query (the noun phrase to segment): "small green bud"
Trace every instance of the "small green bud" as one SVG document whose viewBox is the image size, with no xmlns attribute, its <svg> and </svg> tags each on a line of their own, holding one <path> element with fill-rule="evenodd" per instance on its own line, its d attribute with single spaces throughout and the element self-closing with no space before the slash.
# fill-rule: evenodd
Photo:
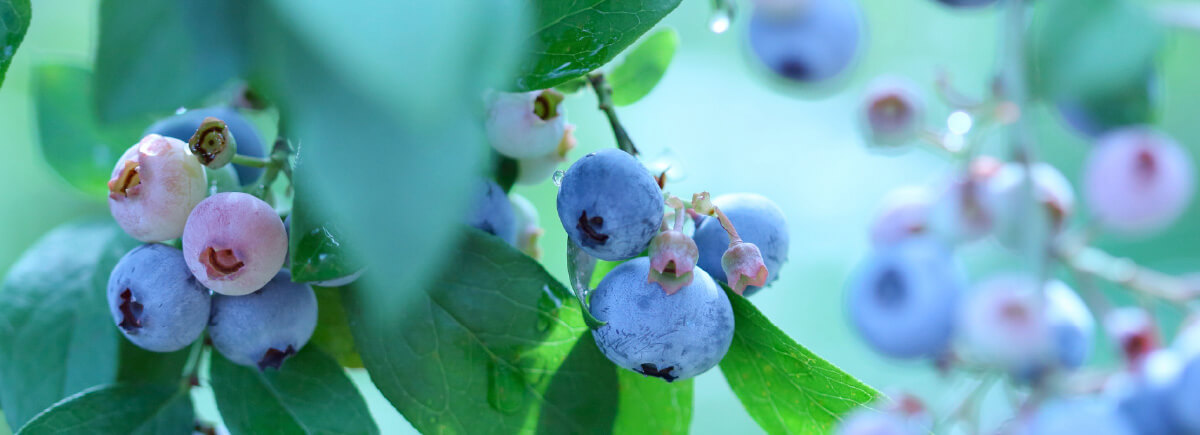
<svg viewBox="0 0 1200 435">
<path fill-rule="evenodd" d="M 230 163 L 236 153 L 236 142 L 229 128 L 222 120 L 212 117 L 206 117 L 197 131 L 188 141 L 189 149 L 199 160 L 201 164 L 211 169 L 219 169 Z"/>
</svg>

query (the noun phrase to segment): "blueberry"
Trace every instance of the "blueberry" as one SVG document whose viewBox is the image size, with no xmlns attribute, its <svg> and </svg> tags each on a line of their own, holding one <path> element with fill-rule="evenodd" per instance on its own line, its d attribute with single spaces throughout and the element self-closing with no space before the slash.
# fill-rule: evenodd
<svg viewBox="0 0 1200 435">
<path fill-rule="evenodd" d="M 307 342 L 315 329 L 318 313 L 316 297 L 311 287 L 305 284 L 292 282 L 290 274 L 285 270 L 281 270 L 261 289 L 251 294 L 240 296 L 214 295 L 209 326 L 210 335 L 214 346 L 219 352 L 234 363 L 264 369 L 268 367 L 279 368 L 285 359 L 298 352 Z"/>
<path fill-rule="evenodd" d="M 146 132 L 174 138 L 186 142 L 195 134 L 205 118 L 210 117 L 218 118 L 226 123 L 237 144 L 237 153 L 254 157 L 265 157 L 267 149 L 264 145 L 263 140 L 253 125 L 248 119 L 235 109 L 230 107 L 216 106 L 189 110 L 181 114 L 175 115 L 157 122 L 149 127 Z M 241 185 L 247 185 L 257 180 L 262 173 L 262 169 L 258 168 L 235 165 Z"/>
<path fill-rule="evenodd" d="M 1192 199 L 1195 171 L 1190 157 L 1184 149 L 1169 136 L 1146 127 L 1131 127 L 1109 133 L 1100 138 L 1085 163 L 1083 181 L 1085 197 L 1098 222 L 1107 228 L 1127 234 L 1143 234 L 1155 232 L 1168 226 L 1183 213 Z"/>
<path fill-rule="evenodd" d="M 489 180 L 480 180 L 475 187 L 472 209 L 466 220 L 466 224 L 498 237 L 511 245 L 516 246 L 517 240 L 517 228 L 516 217 L 512 205 L 503 189 L 496 182 Z"/>
<path fill-rule="evenodd" d="M 288 251 L 287 233 L 281 220 L 270 205 L 251 195 L 238 192 L 227 192 L 214 195 L 201 202 L 192 212 L 183 233 L 182 242 L 184 256 L 190 270 L 203 285 L 217 293 L 229 295 L 244 295 L 258 290 L 270 280 L 283 265 Z"/>
<path fill-rule="evenodd" d="M 990 156 L 980 156 L 971 161 L 966 174 L 957 174 L 945 185 L 940 194 L 936 195 L 929 212 L 929 223 L 931 233 L 952 244 L 969 242 L 983 238 L 994 230 L 998 212 L 990 186 L 992 181 L 1003 167 L 1003 162 Z"/>
<path fill-rule="evenodd" d="M 870 228 L 870 240 L 875 247 L 896 244 L 906 240 L 928 234 L 929 228 L 929 217 L 932 199 L 926 189 L 918 187 L 903 187 L 892 191 L 886 197 Z"/>
<path fill-rule="evenodd" d="M 509 199 L 512 205 L 516 219 L 517 248 L 534 259 L 539 259 L 542 251 L 538 243 L 544 231 L 540 226 L 538 213 L 532 202 L 519 194 L 511 193 Z"/>
<path fill-rule="evenodd" d="M 878 248 L 865 259 L 849 282 L 847 292 L 848 315 L 856 330 L 873 349 L 885 355 L 896 358 L 938 357 L 947 349 L 956 326 L 956 316 L 960 300 L 966 286 L 966 278 L 946 246 L 931 238 L 917 238 L 893 245 Z"/>
<path fill-rule="evenodd" d="M 988 6 L 995 3 L 998 0 L 935 0 L 944 5 L 955 8 L 974 8 Z"/>
<path fill-rule="evenodd" d="M 552 153 L 564 138 L 566 110 L 561 105 L 564 95 L 552 89 L 519 93 L 491 93 L 489 97 L 485 127 L 488 139 L 494 149 L 501 154 L 516 159 L 523 159 L 541 157 Z"/>
<path fill-rule="evenodd" d="M 124 231 L 134 238 L 144 242 L 159 242 L 181 237 L 189 212 L 207 195 L 207 182 L 204 168 L 187 149 L 187 144 L 178 140 L 151 134 L 143 138 L 124 153 L 114 168 L 108 186 L 110 192 L 108 201 L 111 214 Z"/>
<path fill-rule="evenodd" d="M 987 193 L 985 197 L 994 219 L 992 227 L 998 240 L 1008 247 L 1017 248 L 1021 246 L 1022 239 L 1028 230 L 1029 218 L 1022 213 L 1022 203 L 1027 200 L 1024 184 L 1026 179 L 1024 165 L 1017 163 L 1005 163 L 987 182 Z M 1056 236 L 1064 230 L 1068 221 L 1074 212 L 1075 197 L 1069 180 L 1059 171 L 1049 164 L 1040 162 L 1032 164 L 1031 176 L 1034 198 L 1049 221 L 1049 230 L 1052 236 Z"/>
<path fill-rule="evenodd" d="M 1136 433 L 1132 424 L 1118 409 L 1113 401 L 1098 397 L 1080 397 L 1074 398 L 1052 400 L 1040 406 L 1025 424 L 1024 431 L 1017 432 L 1032 435 L 1053 435 L 1070 433 L 1096 435 L 1132 435 Z"/>
<path fill-rule="evenodd" d="M 1167 396 L 1167 404 L 1174 419 L 1179 425 L 1190 433 L 1200 433 L 1200 358 L 1194 356 L 1185 365 L 1177 381 L 1171 386 Z"/>
<path fill-rule="evenodd" d="M 1189 417 L 1182 420 L 1175 416 L 1172 401 L 1183 367 L 1179 355 L 1171 351 L 1162 350 L 1151 353 L 1142 365 L 1130 373 L 1123 373 L 1109 381 L 1109 395 L 1117 397 L 1120 411 L 1137 429 L 1137 434 L 1160 435 L 1188 433 L 1179 425 Z"/>
<path fill-rule="evenodd" d="M 1060 368 L 1071 370 L 1082 366 L 1091 352 L 1095 323 L 1087 307 L 1077 293 L 1061 281 L 1054 280 L 1047 283 L 1045 289 L 1047 315 L 1055 347 L 1056 362 Z"/>
<path fill-rule="evenodd" d="M 758 247 L 768 271 L 767 286 L 778 278 L 779 270 L 787 260 L 789 245 L 789 234 L 786 220 L 782 211 L 774 202 L 760 195 L 749 193 L 738 193 L 718 196 L 711 201 L 726 214 L 743 240 Z M 721 263 L 722 256 L 729 247 L 729 237 L 716 218 L 705 218 L 698 226 L 693 237 L 699 249 L 700 254 L 698 266 L 709 272 L 713 278 L 720 282 L 728 284 L 728 280 Z M 745 294 L 749 295 L 759 291 L 759 287 L 751 286 L 746 289 Z"/>
<path fill-rule="evenodd" d="M 156 352 L 169 352 L 181 349 L 193 342 L 201 335 L 207 322 L 210 305 L 209 292 L 193 278 L 179 250 L 160 244 L 146 244 L 131 250 L 118 263 L 109 277 L 106 295 L 113 320 L 124 335 L 137 346 Z"/>
<path fill-rule="evenodd" d="M 561 164 L 567 161 L 567 154 L 577 146 L 577 140 L 574 135 L 575 125 L 567 124 L 562 138 L 555 150 L 547 154 L 518 160 L 518 172 L 515 184 L 529 185 L 543 182 L 551 177 Z"/>
<path fill-rule="evenodd" d="M 560 220 L 571 241 L 592 256 L 609 261 L 618 261 L 631 258 L 645 250 L 660 228 L 664 214 L 662 193 L 653 176 L 631 155 L 616 149 L 607 149 L 588 154 L 577 161 L 565 172 L 557 197 L 557 209 Z"/>
<path fill-rule="evenodd" d="M 733 312 L 727 296 L 703 269 L 695 268 L 693 282 L 669 296 L 658 283 L 648 282 L 650 267 L 649 258 L 640 257 L 621 264 L 607 274 L 591 296 L 591 312 L 606 324 L 593 332 L 597 347 L 618 366 L 649 376 L 659 377 L 669 382 L 679 379 L 688 379 L 706 371 L 720 362 L 731 344 L 734 331 Z"/>
<path fill-rule="evenodd" d="M 837 426 L 836 435 L 915 435 L 923 432 L 909 426 L 900 416 L 890 413 L 881 412 L 870 409 L 862 408 L 848 415 Z"/>
<path fill-rule="evenodd" d="M 906 142 L 915 139 L 923 127 L 924 104 L 915 84 L 905 78 L 885 76 L 875 79 L 871 84 L 865 96 L 860 115 L 861 123 L 864 127 L 867 142 L 874 145 L 889 146 L 902 145 Z"/>
<path fill-rule="evenodd" d="M 809 0 L 782 7 L 760 7 L 755 9 L 749 24 L 749 43 L 752 52 L 764 65 L 783 78 L 796 82 L 817 82 L 827 80 L 847 70 L 859 51 L 863 32 L 860 12 L 853 0 Z"/>
</svg>

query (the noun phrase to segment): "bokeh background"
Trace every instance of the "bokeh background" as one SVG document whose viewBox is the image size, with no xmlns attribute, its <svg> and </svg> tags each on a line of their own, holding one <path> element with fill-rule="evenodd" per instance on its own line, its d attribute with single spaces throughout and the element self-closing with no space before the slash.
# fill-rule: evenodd
<svg viewBox="0 0 1200 435">
<path fill-rule="evenodd" d="M 619 110 L 622 119 L 646 159 L 668 155 L 684 176 L 673 180 L 666 189 L 682 197 L 703 189 L 713 193 L 758 192 L 776 201 L 787 214 L 792 239 L 790 257 L 776 284 L 751 299 L 774 322 L 803 345 L 871 385 L 886 392 L 904 390 L 918 393 L 938 412 L 952 408 L 974 381 L 966 376 L 942 377 L 927 364 L 888 361 L 874 354 L 854 335 L 844 317 L 843 283 L 869 247 L 865 231 L 882 197 L 891 189 L 905 185 L 934 183 L 948 174 L 954 164 L 944 156 L 918 149 L 899 155 L 873 154 L 861 143 L 855 110 L 868 80 L 880 74 L 901 74 L 923 87 L 930 104 L 927 125 L 942 130 L 950 109 L 933 97 L 933 80 L 941 69 L 950 74 L 956 87 L 968 95 L 985 96 L 995 67 L 1001 13 L 996 9 L 960 11 L 944 8 L 930 0 L 861 0 L 868 34 L 858 65 L 836 89 L 818 93 L 783 88 L 755 65 L 745 51 L 746 1 L 730 30 L 722 35 L 709 32 L 710 1 L 687 0 L 660 25 L 676 28 L 683 42 L 663 81 L 645 100 Z M 37 0 L 30 29 L 0 93 L 0 272 L 7 271 L 23 250 L 49 229 L 78 217 L 108 214 L 104 198 L 78 194 L 52 172 L 38 150 L 30 78 L 33 67 L 41 62 L 67 60 L 90 61 L 97 33 L 95 0 Z M 1171 31 L 1159 61 L 1158 125 L 1196 155 L 1200 155 L 1200 84 L 1199 35 Z M 1171 230 L 1145 239 L 1099 238 L 1102 247 L 1161 270 L 1176 272 L 1200 271 L 1200 204 L 1195 204 Z M 716 369 L 697 379 L 693 433 L 754 433 L 759 431 Z M 1028 112 L 1037 133 L 1037 156 L 1058 166 L 1072 181 L 1078 180 L 1088 141 L 1065 128 L 1053 109 L 1041 103 Z M 532 200 L 541 214 L 545 268 L 566 283 L 565 238 L 554 210 L 555 186 L 549 181 L 537 186 L 518 186 L 514 191 Z M 568 121 L 577 125 L 579 145 L 572 158 L 615 143 L 592 94 L 583 92 L 567 98 Z M 962 251 L 973 278 L 1019 266 L 1020 259 L 991 242 L 981 242 Z M 352 372 L 385 433 L 405 433 L 413 430 L 370 384 L 364 372 Z M 1105 292 L 1122 304 L 1145 303 L 1158 313 L 1168 334 L 1183 316 L 1177 309 L 1130 297 L 1119 289 L 1105 287 Z M 997 386 L 986 396 L 982 427 L 996 427 L 1008 414 L 1004 389 Z M 1111 348 L 1101 336 L 1090 363 L 1098 368 L 1115 366 Z M 217 418 L 209 392 L 197 391 L 202 419 Z M 988 146 L 999 146 L 1003 136 L 987 137 Z"/>
</svg>

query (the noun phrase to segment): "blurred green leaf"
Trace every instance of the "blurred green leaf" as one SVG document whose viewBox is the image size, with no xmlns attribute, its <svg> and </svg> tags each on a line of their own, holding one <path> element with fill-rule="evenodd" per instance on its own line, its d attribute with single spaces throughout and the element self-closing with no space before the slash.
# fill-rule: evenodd
<svg viewBox="0 0 1200 435">
<path fill-rule="evenodd" d="M 100 32 L 96 55 L 95 80 L 98 113 L 101 119 L 109 122 L 136 119 L 147 122 L 157 115 L 172 113 L 178 107 L 198 104 L 208 95 L 238 76 L 243 71 L 244 15 L 239 12 L 247 7 L 237 0 L 186 0 L 172 1 L 142 0 L 103 0 L 100 5 L 99 18 Z"/>
<path fill-rule="evenodd" d="M 341 293 L 348 290 L 337 288 L 313 287 L 320 308 L 318 312 L 318 324 L 310 340 L 311 344 L 320 348 L 335 359 L 342 366 L 350 368 L 362 368 L 363 364 L 354 343 L 345 310 L 342 305 L 341 298 Z"/>
<path fill-rule="evenodd" d="M 100 126 L 93 109 L 92 74 L 87 69 L 69 65 L 49 64 L 36 67 L 33 78 L 33 94 L 36 107 L 37 123 L 41 154 L 51 168 L 74 187 L 99 201 L 107 196 L 107 183 L 118 158 L 137 141 L 144 126 L 137 122 Z"/>
<path fill-rule="evenodd" d="M 0 85 L 2 85 L 8 68 L 29 27 L 31 16 L 31 5 L 29 0 L 0 0 L 0 40 L 3 44 L 0 48 Z"/>
<path fill-rule="evenodd" d="M 294 195 L 290 217 L 289 242 L 290 266 L 293 280 L 299 282 L 327 281 L 352 275 L 362 269 L 364 265 L 350 248 L 353 244 L 347 244 L 346 236 L 336 221 L 325 218 L 320 209 L 324 207 L 315 194 L 311 193 L 310 184 L 317 181 L 316 164 L 299 161 L 294 170 Z"/>
<path fill-rule="evenodd" d="M 173 384 L 123 384 L 100 386 L 84 391 L 55 404 L 22 427 L 17 433 L 21 435 L 54 434 L 128 434 L 132 435 L 169 434 L 191 435 L 194 422 L 192 403 L 187 389 Z"/>
<path fill-rule="evenodd" d="M 1155 89 L 1157 81 L 1152 73 L 1144 75 L 1143 79 L 1134 85 L 1117 90 L 1111 94 L 1083 99 L 1058 101 L 1058 106 L 1060 113 L 1070 125 L 1089 136 L 1097 136 L 1109 130 L 1125 126 L 1153 123 L 1156 117 L 1156 109 L 1159 98 Z"/>
<path fill-rule="evenodd" d="M 622 62 L 614 68 L 607 78 L 613 90 L 612 98 L 615 105 L 622 106 L 631 104 L 648 95 L 662 78 L 671 62 L 679 43 L 678 33 L 673 28 L 664 28 L 647 37 L 638 45 L 629 51 Z"/>
<path fill-rule="evenodd" d="M 62 398 L 98 384 L 111 383 L 117 371 L 119 337 L 108 309 L 105 294 L 109 274 L 119 259 L 138 243 L 126 235 L 109 219 L 67 224 L 54 229 L 26 251 L 10 271 L 0 292 L 0 372 L 0 399 L 10 425 L 19 427 L 43 409 Z"/>
<path fill-rule="evenodd" d="M 167 385 L 178 383 L 182 380 L 184 369 L 193 350 L 193 345 L 177 351 L 166 353 L 152 352 L 138 347 L 122 337 L 119 341 L 119 354 L 118 371 L 116 379 L 118 382 L 135 383 L 155 383 Z"/>
<path fill-rule="evenodd" d="M 363 434 L 379 432 L 362 397 L 343 370 L 333 359 L 311 346 L 306 346 L 282 365 L 281 369 L 258 370 L 233 363 L 214 351 L 211 361 L 211 383 L 222 418 L 232 433 L 344 433 Z"/>
<path fill-rule="evenodd" d="M 1136 4 L 1126 0 L 1057 0 L 1037 3 L 1028 39 L 1028 69 L 1035 94 L 1055 100 L 1100 98 L 1144 84 L 1146 69 L 1151 66 L 1163 40 L 1163 31 L 1142 4 Z"/>
<path fill-rule="evenodd" d="M 357 320 L 350 326 L 368 372 L 385 397 L 420 431 L 427 433 L 477 433 L 481 432 L 604 433 L 611 432 L 617 399 L 615 368 L 597 349 L 573 296 L 533 260 L 492 235 L 464 227 L 465 238 L 433 285 L 410 303 L 413 308 L 396 328 L 357 315 L 376 302 L 371 293 L 348 287 L 343 299 L 348 315 Z"/>
<path fill-rule="evenodd" d="M 613 366 L 617 369 L 620 395 L 616 421 L 612 433 L 621 434 L 688 434 L 693 412 L 693 397 L 694 383 L 692 379 L 669 383 Z"/>
<path fill-rule="evenodd" d="M 844 414 L 874 399 L 879 393 L 797 343 L 774 325 L 746 299 L 724 287 L 734 310 L 736 328 L 732 345 L 720 365 L 725 378 L 748 412 L 767 433 L 829 433 Z"/>
<path fill-rule="evenodd" d="M 297 165 L 312 165 L 312 170 L 296 174 L 298 214 L 304 201 L 318 201 L 321 209 L 305 208 L 316 218 L 310 222 L 333 221 L 364 260 L 385 263 L 388 273 L 364 277 L 363 290 L 373 293 L 371 318 L 396 324 L 403 316 L 395 310 L 407 306 L 437 270 L 450 248 L 468 204 L 473 178 L 486 173 L 488 148 L 482 136 L 482 92 L 498 75 L 506 73 L 514 56 L 520 8 L 506 3 L 453 0 L 420 3 L 404 2 L 356 6 L 308 0 L 297 2 L 253 2 L 246 5 L 247 20 L 256 24 L 247 42 L 254 61 L 250 85 L 279 106 L 283 122 L 280 133 L 298 146 Z"/>
<path fill-rule="evenodd" d="M 565 94 L 572 94 L 581 90 L 590 85 L 589 82 L 586 78 L 581 76 L 567 81 L 554 86 L 555 89 Z"/>
<path fill-rule="evenodd" d="M 514 87 L 519 90 L 532 90 L 548 88 L 581 76 L 606 64 L 677 7 L 681 0 L 590 0 L 581 2 L 550 0 L 536 0 L 535 30 L 527 41 L 527 60 L 523 62 Z"/>
</svg>

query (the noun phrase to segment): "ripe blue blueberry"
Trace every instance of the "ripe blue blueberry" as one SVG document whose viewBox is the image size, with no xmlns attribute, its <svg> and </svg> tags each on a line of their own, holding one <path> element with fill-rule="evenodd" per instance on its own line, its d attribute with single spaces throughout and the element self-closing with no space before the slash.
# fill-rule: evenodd
<svg viewBox="0 0 1200 435">
<path fill-rule="evenodd" d="M 731 344 L 734 331 L 733 312 L 727 296 L 703 269 L 695 268 L 692 282 L 669 296 L 658 283 L 649 282 L 650 263 L 648 258 L 640 257 L 619 265 L 607 274 L 591 296 L 591 313 L 606 324 L 593 332 L 597 347 L 618 366 L 649 376 L 659 377 L 669 382 L 679 379 L 688 379 L 706 371 L 720 362 Z"/>
<path fill-rule="evenodd" d="M 1055 280 L 1047 283 L 1045 290 L 1047 316 L 1055 347 L 1056 362 L 1060 368 L 1071 370 L 1079 368 L 1083 365 L 1091 351 L 1095 324 L 1090 312 L 1078 294 L 1063 282 Z"/>
<path fill-rule="evenodd" d="M 862 21 L 859 10 L 854 0 L 809 0 L 785 2 L 767 7 L 759 7 L 755 9 L 749 24 L 749 44 L 752 52 L 763 64 L 780 76 L 791 81 L 811 83 L 827 80 L 845 71 L 856 57 L 862 37 Z"/>
<path fill-rule="evenodd" d="M 778 279 L 779 269 L 787 260 L 790 239 L 786 219 L 782 211 L 775 203 L 763 196 L 750 193 L 738 193 L 718 196 L 711 201 L 725 213 L 743 241 L 756 245 L 761 253 L 763 261 L 768 271 L 766 286 Z M 700 252 L 700 256 L 697 265 L 710 273 L 715 280 L 728 284 L 728 279 L 722 267 L 721 260 L 730 243 L 728 233 L 722 228 L 717 218 L 705 218 L 698 226 L 693 237 Z M 758 291 L 760 287 L 748 286 L 743 294 L 748 295 Z"/>
<path fill-rule="evenodd" d="M 645 250 L 660 228 L 664 214 L 662 192 L 653 176 L 632 155 L 616 149 L 606 149 L 586 155 L 574 163 L 564 175 L 557 197 L 557 209 L 560 220 L 571 241 L 590 255 L 607 261 L 618 261 L 632 258 Z"/>
<path fill-rule="evenodd" d="M 1023 429 L 1016 432 L 1031 435 L 1052 435 L 1073 433 L 1095 435 L 1132 435 L 1136 433 L 1132 424 L 1118 409 L 1113 401 L 1100 397 L 1078 397 L 1074 398 L 1053 400 L 1040 406 L 1030 419 L 1024 422 Z"/>
<path fill-rule="evenodd" d="M 121 331 L 131 342 L 145 349 L 158 352 L 169 352 L 181 349 L 196 340 L 202 333 L 206 324 L 210 307 L 209 292 L 193 278 L 179 250 L 160 244 L 146 244 L 133 249 L 122 258 L 109 276 L 106 295 L 112 318 Z"/>
<path fill-rule="evenodd" d="M 1162 435 L 1188 433 L 1179 425 L 1182 421 L 1174 415 L 1171 401 L 1183 366 L 1179 355 L 1169 350 L 1160 350 L 1150 354 L 1141 366 L 1133 368 L 1131 372 L 1121 373 L 1109 380 L 1106 393 L 1117 398 L 1120 412 L 1137 428 L 1137 434 Z"/>
<path fill-rule="evenodd" d="M 217 106 L 189 110 L 181 114 L 172 116 L 157 122 L 149 127 L 145 134 L 157 134 L 178 139 L 187 143 L 201 125 L 205 118 L 210 117 L 218 118 L 226 123 L 237 144 L 237 153 L 255 157 L 265 157 L 267 150 L 260 135 L 249 120 L 234 108 Z M 235 165 L 241 185 L 245 185 L 254 182 L 262 174 L 262 169 L 258 168 Z"/>
<path fill-rule="evenodd" d="M 292 282 L 289 271 L 282 270 L 261 289 L 251 294 L 241 296 L 213 295 L 209 331 L 214 347 L 229 360 L 238 364 L 264 369 L 268 367 L 279 368 L 285 359 L 295 354 L 307 343 L 316 326 L 318 311 L 316 297 L 311 287 L 306 284 Z"/>
<path fill-rule="evenodd" d="M 1173 417 L 1177 422 L 1179 426 L 1191 433 L 1200 433 L 1200 357 L 1193 356 L 1185 365 L 1175 383 L 1171 386 L 1167 396 L 1168 400 L 1167 404 Z"/>
<path fill-rule="evenodd" d="M 498 237 L 511 245 L 516 246 L 517 242 L 517 225 L 515 213 L 511 203 L 503 189 L 496 182 L 489 180 L 480 180 L 474 188 L 472 208 L 466 220 L 466 224 Z"/>
<path fill-rule="evenodd" d="M 850 281 L 847 291 L 848 314 L 856 330 L 873 349 L 887 356 L 898 358 L 938 357 L 947 349 L 956 326 L 958 305 L 966 286 L 966 278 L 947 247 L 932 238 L 918 238 L 892 245 L 879 247 L 866 258 Z"/>
</svg>

